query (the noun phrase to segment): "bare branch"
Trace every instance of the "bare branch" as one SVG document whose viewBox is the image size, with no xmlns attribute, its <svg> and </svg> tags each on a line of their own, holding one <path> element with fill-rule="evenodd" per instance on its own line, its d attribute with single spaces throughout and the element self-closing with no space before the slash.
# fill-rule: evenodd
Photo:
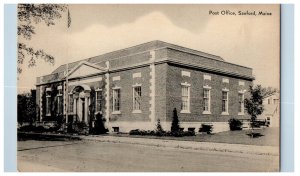
<svg viewBox="0 0 300 176">
<path fill-rule="evenodd" d="M 36 60 L 38 59 L 42 59 L 49 63 L 53 65 L 54 63 L 54 57 L 46 53 L 42 50 L 34 50 L 33 48 L 25 46 L 27 45 L 23 43 L 18 43 L 18 73 L 21 73 L 22 71 L 21 66 L 23 63 L 26 55 L 30 57 L 30 59 L 28 62 L 28 66 L 31 67 L 36 66 Z"/>
<path fill-rule="evenodd" d="M 23 38 L 29 41 L 35 33 L 35 28 L 32 23 L 38 24 L 44 21 L 47 26 L 56 25 L 54 21 L 62 17 L 62 12 L 65 12 L 67 9 L 67 5 L 61 4 L 18 4 L 18 36 Z M 54 64 L 54 57 L 48 54 L 41 49 L 35 50 L 31 47 L 26 46 L 24 43 L 18 43 L 18 73 L 23 72 L 21 67 L 25 60 L 28 56 L 28 67 L 36 66 L 36 59 L 42 59 L 51 64 Z"/>
</svg>

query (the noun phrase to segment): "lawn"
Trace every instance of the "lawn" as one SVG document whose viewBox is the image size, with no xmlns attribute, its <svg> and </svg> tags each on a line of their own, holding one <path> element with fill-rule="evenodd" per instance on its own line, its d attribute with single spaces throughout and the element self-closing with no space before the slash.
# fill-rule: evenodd
<svg viewBox="0 0 300 176">
<path fill-rule="evenodd" d="M 249 130 L 235 131 L 230 131 L 222 132 L 214 134 L 198 134 L 195 136 L 176 137 L 166 136 L 162 137 L 156 136 L 142 136 L 138 135 L 120 134 L 113 134 L 120 137 L 148 138 L 158 139 L 171 140 L 191 141 L 204 142 L 226 143 L 235 144 L 255 145 L 268 146 L 279 146 L 279 128 L 265 128 L 263 129 L 255 130 L 255 132 L 259 132 L 261 135 L 260 137 L 252 138 L 248 136 Z"/>
</svg>

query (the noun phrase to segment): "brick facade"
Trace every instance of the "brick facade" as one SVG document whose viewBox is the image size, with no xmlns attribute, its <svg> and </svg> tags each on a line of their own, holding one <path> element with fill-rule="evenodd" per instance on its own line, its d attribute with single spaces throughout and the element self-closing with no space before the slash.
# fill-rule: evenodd
<svg viewBox="0 0 300 176">
<path fill-rule="evenodd" d="M 253 79 L 251 68 L 240 66 L 226 62 L 221 57 L 159 41 L 154 41 L 148 43 L 109 53 L 81 61 L 70 63 L 68 73 L 65 65 L 58 67 L 52 74 L 41 77 L 37 79 L 37 102 L 40 108 L 40 111 L 38 119 L 42 120 L 45 115 L 41 107 L 45 107 L 42 92 L 45 88 L 54 85 L 66 85 L 66 79 L 68 76 L 68 88 L 64 94 L 73 95 L 77 99 L 73 102 L 80 102 L 80 105 L 74 105 L 77 113 L 68 113 L 72 116 L 78 116 L 88 122 L 90 114 L 89 110 L 90 106 L 95 106 L 96 102 L 95 93 L 96 90 L 102 90 L 102 94 L 103 98 L 101 102 L 102 106 L 101 112 L 107 120 L 107 125 L 112 131 L 112 127 L 119 127 L 121 131 L 127 131 L 138 128 L 149 129 L 154 129 L 157 119 L 161 120 L 164 127 L 168 129 L 172 118 L 174 108 L 178 110 L 178 115 L 182 124 L 187 127 L 197 124 L 197 128 L 203 122 L 217 123 L 215 122 L 225 123 L 231 118 L 239 118 L 244 119 L 250 117 L 247 115 L 239 115 L 238 110 L 239 105 L 238 96 L 239 92 L 247 90 Z M 189 112 L 181 113 L 182 103 L 182 84 L 189 85 Z M 203 87 L 210 86 L 210 114 L 203 114 Z M 133 86 L 141 86 L 141 92 L 140 111 L 133 111 Z M 113 112 L 113 89 L 120 89 L 120 110 L 117 112 Z M 228 115 L 222 115 L 222 89 L 228 90 Z M 64 98 L 64 116 L 66 114 L 67 105 Z M 81 114 L 87 113 L 88 118 Z M 211 79 L 203 79 L 208 76 Z M 85 73 L 84 69 L 89 69 Z M 247 97 L 247 91 L 244 95 Z"/>
</svg>

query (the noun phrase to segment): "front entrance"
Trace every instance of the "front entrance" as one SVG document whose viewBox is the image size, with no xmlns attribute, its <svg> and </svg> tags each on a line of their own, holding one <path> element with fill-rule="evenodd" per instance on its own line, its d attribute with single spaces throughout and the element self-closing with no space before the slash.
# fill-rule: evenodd
<svg viewBox="0 0 300 176">
<path fill-rule="evenodd" d="M 90 103 L 90 90 L 89 86 L 84 86 L 80 85 L 82 86 L 76 86 L 73 90 L 72 92 L 74 100 L 74 115 L 76 120 L 81 122 L 85 122 L 87 123 L 89 122 L 88 115 L 88 107 Z"/>
</svg>

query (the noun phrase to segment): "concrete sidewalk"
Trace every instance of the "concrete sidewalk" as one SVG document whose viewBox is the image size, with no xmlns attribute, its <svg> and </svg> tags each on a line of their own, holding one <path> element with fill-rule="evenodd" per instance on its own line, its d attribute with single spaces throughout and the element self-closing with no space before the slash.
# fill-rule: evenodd
<svg viewBox="0 0 300 176">
<path fill-rule="evenodd" d="M 125 137 L 109 136 L 95 136 L 89 135 L 91 136 L 80 136 L 81 139 L 86 140 L 98 141 L 105 142 L 122 143 L 142 145 L 150 146 L 163 147 L 179 148 L 186 149 L 201 150 L 212 151 L 229 152 L 240 153 L 260 155 L 266 155 L 279 156 L 279 147 L 271 146 L 258 146 L 254 145 L 232 144 L 222 143 L 200 142 L 189 141 L 169 140 L 160 139 L 138 138 Z"/>
</svg>

